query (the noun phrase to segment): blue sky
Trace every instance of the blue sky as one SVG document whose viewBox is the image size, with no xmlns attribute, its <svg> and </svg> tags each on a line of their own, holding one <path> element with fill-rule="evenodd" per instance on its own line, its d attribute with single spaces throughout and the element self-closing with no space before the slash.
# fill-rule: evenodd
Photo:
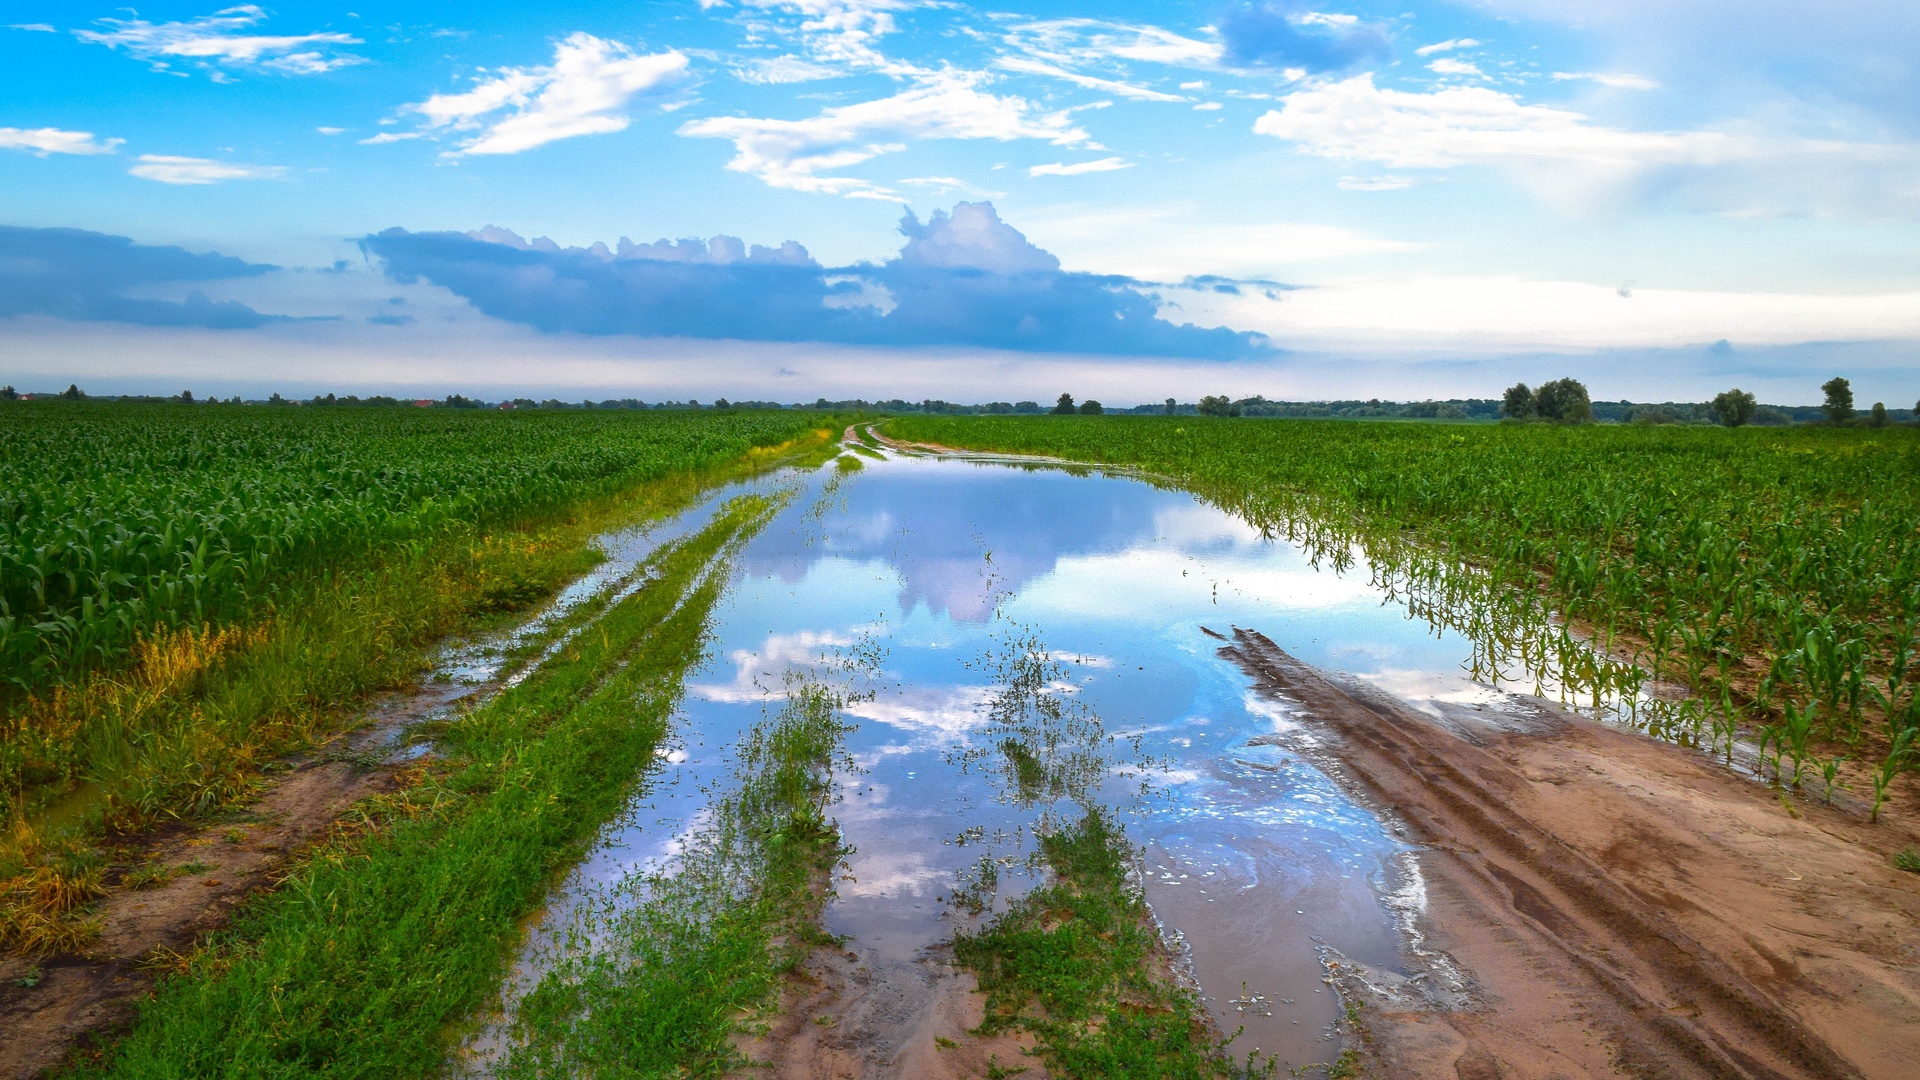
<svg viewBox="0 0 1920 1080">
<path fill-rule="evenodd" d="M 1432 0 L 1422 3 L 913 3 L 906 0 L 735 0 L 729 3 L 159 5 L 137 9 L 10 3 L 0 48 L 0 378 L 18 384 L 238 392 L 372 389 L 649 397 L 1047 397 L 1061 388 L 1125 403 L 1217 391 L 1278 397 L 1492 395 L 1511 381 L 1579 374 L 1600 397 L 1693 398 L 1737 383 L 1783 403 L 1812 400 L 1829 374 L 1849 374 L 1865 399 L 1903 405 L 1920 395 L 1920 11 L 1911 2 Z"/>
</svg>

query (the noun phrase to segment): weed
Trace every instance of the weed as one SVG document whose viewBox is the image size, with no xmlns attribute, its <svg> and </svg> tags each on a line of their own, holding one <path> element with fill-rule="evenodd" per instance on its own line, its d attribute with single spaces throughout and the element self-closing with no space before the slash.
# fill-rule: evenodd
<svg viewBox="0 0 1920 1080">
<path fill-rule="evenodd" d="M 1900 870 L 1912 873 L 1920 873 L 1920 852 L 1911 846 L 1895 854 L 1892 858 L 1893 865 Z"/>
<path fill-rule="evenodd" d="M 991 1055 L 986 1069 L 986 1077 L 990 1080 L 1003 1080 L 1029 1072 L 1028 1067 L 1022 1066 L 1013 1067 L 1003 1066 L 999 1064 L 995 1055 Z"/>
<path fill-rule="evenodd" d="M 38 966 L 30 966 L 18 977 L 11 981 L 14 986 L 25 989 L 29 989 L 38 985 L 44 979 L 44 972 Z"/>
<path fill-rule="evenodd" d="M 162 887 L 175 877 L 175 872 L 167 867 L 158 863 L 151 863 L 131 869 L 122 877 L 121 884 L 126 888 L 140 890 Z"/>
<path fill-rule="evenodd" d="M 941 1049 L 955 1049 L 958 1045 L 956 1042 L 948 1037 L 936 1035 L 934 1041 L 937 1047 Z"/>
</svg>

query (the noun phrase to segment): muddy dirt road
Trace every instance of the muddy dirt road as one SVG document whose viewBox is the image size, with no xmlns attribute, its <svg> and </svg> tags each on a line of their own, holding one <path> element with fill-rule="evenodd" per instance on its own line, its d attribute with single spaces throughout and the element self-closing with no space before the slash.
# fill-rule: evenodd
<svg viewBox="0 0 1920 1080">
<path fill-rule="evenodd" d="M 1920 887 L 1889 865 L 1889 854 L 1915 840 L 1908 814 L 1874 825 L 1825 806 L 1797 803 L 1792 817 L 1773 793 L 1693 753 L 1542 706 L 1525 723 L 1495 726 L 1469 716 L 1436 721 L 1381 693 L 1299 662 L 1256 631 L 1239 630 L 1220 652 L 1252 676 L 1258 689 L 1334 737 L 1334 769 L 1412 832 L 1426 897 L 1412 920 L 1414 962 L 1405 976 L 1330 959 L 1344 996 L 1363 1003 L 1361 1047 L 1372 1072 L 1389 1077 L 1909 1077 L 1920 1076 Z"/>
</svg>

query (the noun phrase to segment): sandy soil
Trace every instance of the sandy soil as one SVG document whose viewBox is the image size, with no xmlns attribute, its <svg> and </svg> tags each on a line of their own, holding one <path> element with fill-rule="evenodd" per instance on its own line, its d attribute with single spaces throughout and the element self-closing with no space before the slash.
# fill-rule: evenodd
<svg viewBox="0 0 1920 1080">
<path fill-rule="evenodd" d="M 777 1015 L 765 1032 L 741 1045 L 755 1065 L 735 1075 L 773 1080 L 877 1080 L 881 1078 L 952 1080 L 985 1077 L 990 1063 L 1023 1070 L 1022 1079 L 1043 1080 L 1047 1072 L 1037 1059 L 1024 1055 L 1034 1042 L 1018 1032 L 988 1038 L 969 1034 L 984 1021 L 983 1000 L 971 973 L 955 969 L 944 951 L 932 950 L 911 961 L 867 963 L 854 951 L 822 948 L 789 981 Z"/>
<path fill-rule="evenodd" d="M 0 1078 L 33 1078 L 62 1063 L 92 1038 L 124 1027 L 159 975 L 206 933 L 221 927 L 248 896 L 278 883 L 280 870 L 300 851 L 330 833 L 346 811 L 363 798 L 393 789 L 401 765 L 388 760 L 385 743 L 406 726 L 476 689 L 472 684 L 428 684 L 414 693 L 392 697 L 373 710 L 371 725 L 300 757 L 266 783 L 259 798 L 234 820 L 201 828 L 164 831 L 127 847 L 128 862 L 177 868 L 195 863 L 207 869 L 179 874 L 155 889 L 115 888 L 93 908 L 101 935 L 84 953 L 39 957 L 9 956 L 0 959 Z M 16 982 L 35 970 L 40 976 L 31 988 Z"/>
<path fill-rule="evenodd" d="M 1358 1038 L 1371 1074 L 1389 1077 L 1530 1078 L 1617 1077 L 1920 1077 L 1920 879 L 1891 868 L 1889 855 L 1917 840 L 1910 809 L 1870 826 L 1859 815 L 1797 800 L 1791 816 L 1774 793 L 1693 752 L 1591 722 L 1538 701 L 1496 723 L 1469 712 L 1436 720 L 1355 681 L 1339 679 L 1300 663 L 1257 633 L 1240 630 L 1222 651 L 1305 722 L 1333 736 L 1331 772 L 1400 823 L 1421 848 L 1401 889 L 1411 944 L 1407 974 L 1371 970 L 1327 957 L 1343 996 L 1364 1005 Z"/>
</svg>

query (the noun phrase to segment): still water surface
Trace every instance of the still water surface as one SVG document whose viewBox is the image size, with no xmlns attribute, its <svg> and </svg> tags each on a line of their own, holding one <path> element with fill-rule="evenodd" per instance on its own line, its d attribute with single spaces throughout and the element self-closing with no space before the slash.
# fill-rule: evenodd
<svg viewBox="0 0 1920 1080">
<path fill-rule="evenodd" d="M 571 912 L 636 871 L 660 865 L 730 774 L 729 751 L 779 700 L 786 672 L 852 656 L 863 699 L 854 701 L 836 816 L 852 852 L 826 919 L 866 964 L 909 965 L 958 926 L 954 892 L 992 862 L 1001 903 L 1031 885 L 1032 823 L 1051 806 L 1010 796 L 1001 772 L 982 766 L 1000 664 L 1023 643 L 1041 642 L 1057 668 L 1049 692 L 1099 724 L 1107 767 L 1091 786 L 1141 847 L 1144 894 L 1167 931 L 1183 942 L 1206 1000 L 1225 1030 L 1244 1029 L 1236 1044 L 1298 1064 L 1331 1058 L 1337 1002 L 1322 982 L 1323 949 L 1394 968 L 1399 943 L 1391 894 L 1407 894 L 1409 865 L 1391 827 L 1328 780 L 1308 729 L 1253 693 L 1210 634 L 1253 627 L 1305 662 L 1358 677 L 1430 711 L 1497 706 L 1504 695 L 1469 678 L 1470 642 L 1412 617 L 1372 585 L 1364 561 L 1337 572 L 1187 494 L 1129 476 L 964 458 L 888 455 L 857 470 L 791 471 L 725 489 L 677 520 L 608 540 L 615 568 L 702 520 L 714 504 L 747 490 L 798 489 L 786 510 L 739 552 L 713 626 L 712 660 L 692 678 L 659 774 L 594 855 L 576 871 L 532 937 L 517 982 L 531 978 Z"/>
</svg>

